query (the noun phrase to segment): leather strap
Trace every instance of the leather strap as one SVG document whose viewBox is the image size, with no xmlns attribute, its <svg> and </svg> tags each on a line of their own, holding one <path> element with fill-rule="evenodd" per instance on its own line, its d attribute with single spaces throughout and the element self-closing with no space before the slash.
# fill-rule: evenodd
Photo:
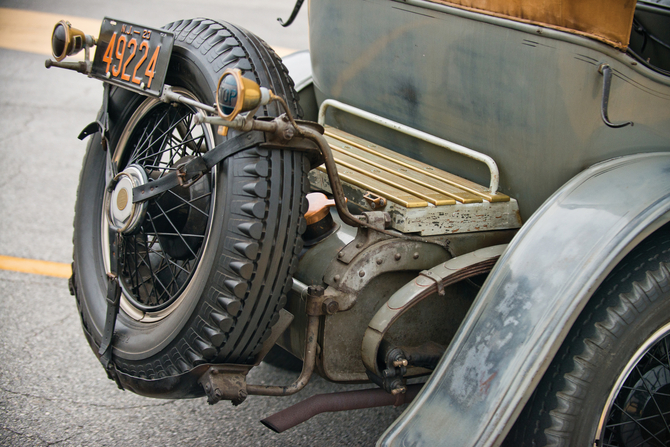
<svg viewBox="0 0 670 447">
<path fill-rule="evenodd" d="M 265 136 L 263 132 L 259 131 L 252 131 L 238 136 L 230 140 L 225 141 L 203 155 L 192 159 L 181 165 L 177 166 L 176 170 L 172 171 L 166 175 L 154 181 L 133 188 L 133 203 L 142 202 L 157 196 L 178 185 L 187 186 L 207 173 L 215 166 L 226 158 L 231 156 L 237 153 L 265 142 Z"/>
</svg>

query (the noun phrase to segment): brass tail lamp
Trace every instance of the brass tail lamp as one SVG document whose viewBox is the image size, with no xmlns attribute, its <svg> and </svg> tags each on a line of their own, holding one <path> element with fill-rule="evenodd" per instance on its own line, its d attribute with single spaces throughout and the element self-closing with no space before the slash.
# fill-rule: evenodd
<svg viewBox="0 0 670 447">
<path fill-rule="evenodd" d="M 46 68 L 55 67 L 69 69 L 85 74 L 90 74 L 92 63 L 90 57 L 90 48 L 94 47 L 97 43 L 95 38 L 82 32 L 78 29 L 72 27 L 70 23 L 62 19 L 56 24 L 52 33 L 51 44 L 53 57 L 57 60 L 47 60 L 45 63 Z M 85 51 L 85 60 L 80 62 L 61 62 L 65 57 L 74 55 L 80 52 L 83 48 Z"/>
</svg>

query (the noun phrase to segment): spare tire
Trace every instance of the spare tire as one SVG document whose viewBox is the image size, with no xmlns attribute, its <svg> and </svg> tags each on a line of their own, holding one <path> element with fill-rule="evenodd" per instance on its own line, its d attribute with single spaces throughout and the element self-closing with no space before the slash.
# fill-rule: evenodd
<svg viewBox="0 0 670 447">
<path fill-rule="evenodd" d="M 253 147 L 230 157 L 190 187 L 176 187 L 148 201 L 133 232 L 124 234 L 118 274 L 122 292 L 113 341 L 113 361 L 121 376 L 138 381 L 185 380 L 198 365 L 210 363 L 252 363 L 286 302 L 302 241 L 300 235 L 305 227 L 308 160 L 301 152 Z M 110 199 L 105 187 L 110 171 L 105 145 L 119 172 L 133 173 L 149 182 L 161 177 L 177 164 L 210 149 L 227 138 L 234 138 L 234 131 L 224 138 L 208 126 L 194 123 L 194 110 L 182 104 L 169 104 L 112 87 L 108 104 L 109 129 L 107 146 L 99 133 L 91 137 L 83 164 L 77 196 L 74 225 L 73 286 L 87 338 L 97 355 L 105 324 L 107 284 L 106 276 L 109 269 L 109 218 L 104 205 Z M 176 35 L 166 81 L 178 93 L 212 105 L 218 79 L 226 68 L 239 68 L 245 76 L 285 98 L 295 117 L 301 116 L 295 91 L 286 69 L 274 51 L 255 35 L 229 24 L 205 19 L 194 19 L 174 22 L 164 27 Z M 198 387 L 171 384 L 171 397 L 190 397 Z M 259 109 L 257 115 L 276 116 L 284 112 L 276 102 Z M 134 387 L 135 391 L 160 397 L 159 391 Z M 191 390 L 180 395 L 173 393 L 177 388 Z"/>
</svg>

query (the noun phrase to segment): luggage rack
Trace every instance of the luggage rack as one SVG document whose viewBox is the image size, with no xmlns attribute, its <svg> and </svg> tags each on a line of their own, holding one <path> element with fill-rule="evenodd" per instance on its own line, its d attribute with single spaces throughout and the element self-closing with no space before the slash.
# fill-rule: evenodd
<svg viewBox="0 0 670 447">
<path fill-rule="evenodd" d="M 351 201 L 367 209 L 384 209 L 392 216 L 392 228 L 402 232 L 426 235 L 519 228 L 521 224 L 517 201 L 497 191 L 498 171 L 494 161 L 487 156 L 413 129 L 329 99 L 322 105 L 319 117 L 321 125 L 325 119 L 325 107 L 336 107 L 365 118 L 434 143 L 436 139 L 440 146 L 453 150 L 452 146 L 458 146 L 457 152 L 469 151 L 465 155 L 486 163 L 491 169 L 491 184 L 489 188 L 408 157 L 330 126 L 326 126 L 325 136 L 331 147 L 346 196 Z M 331 192 L 324 166 L 310 171 L 310 182 L 314 188 Z M 433 140 L 427 140 L 425 134 Z"/>
</svg>

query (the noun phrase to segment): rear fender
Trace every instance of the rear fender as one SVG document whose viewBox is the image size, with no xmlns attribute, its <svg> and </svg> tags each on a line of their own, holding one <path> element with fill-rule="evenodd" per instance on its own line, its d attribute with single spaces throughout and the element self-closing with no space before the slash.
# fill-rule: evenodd
<svg viewBox="0 0 670 447">
<path fill-rule="evenodd" d="M 415 445 L 480 446 L 499 445 L 502 441 L 535 388 L 583 307 L 607 275 L 630 250 L 651 233 L 670 220 L 670 152 L 622 157 L 597 164 L 577 175 L 550 197 L 519 231 L 492 271 L 450 346 L 421 393 L 378 442 L 385 446 Z"/>
</svg>

